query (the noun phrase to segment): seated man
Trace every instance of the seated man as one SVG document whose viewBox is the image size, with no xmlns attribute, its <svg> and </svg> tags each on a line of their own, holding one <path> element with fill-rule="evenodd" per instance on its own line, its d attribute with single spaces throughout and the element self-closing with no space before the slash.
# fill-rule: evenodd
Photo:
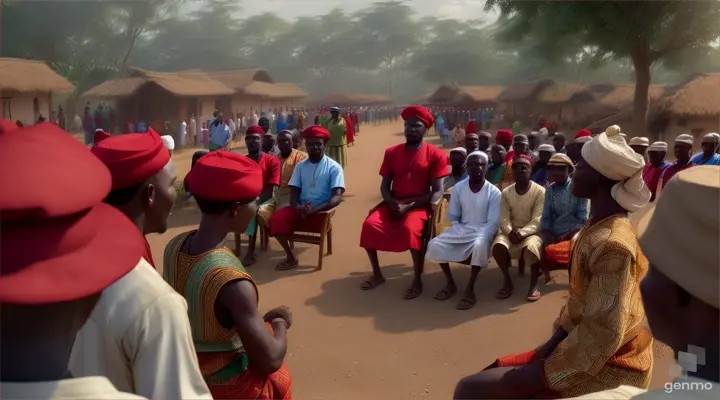
<svg viewBox="0 0 720 400">
<path fill-rule="evenodd" d="M 421 277 L 424 264 L 423 243 L 423 233 L 432 205 L 441 201 L 443 194 L 443 180 L 448 174 L 446 155 L 442 150 L 423 141 L 427 129 L 431 128 L 434 120 L 432 115 L 427 109 L 417 106 L 408 106 L 401 114 L 405 122 L 405 135 L 406 143 L 390 147 L 386 150 L 380 172 L 382 179 L 380 191 L 384 202 L 372 209 L 362 225 L 360 246 L 366 249 L 374 275 L 360 285 L 362 290 L 370 290 L 386 282 L 379 267 L 377 251 L 400 252 L 410 251 L 412 257 L 415 277 L 412 284 L 402 297 L 406 299 L 416 299 L 422 292 L 422 284 Z"/>
<path fill-rule="evenodd" d="M 489 156 L 490 162 L 488 165 L 486 173 L 486 180 L 497 187 L 502 191 L 506 187 L 512 184 L 512 173 L 506 162 L 504 161 L 506 157 L 506 150 L 502 145 L 496 144 L 491 147 Z"/>
<path fill-rule="evenodd" d="M 531 177 L 532 181 L 544 187 L 546 187 L 548 183 L 548 163 L 551 157 L 555 154 L 555 150 L 553 146 L 548 144 L 543 144 L 538 147 L 537 156 L 537 160 L 532 168 Z"/>
<path fill-rule="evenodd" d="M 550 186 L 546 188 L 543 212 L 540 225 L 540 235 L 542 239 L 544 250 L 544 258 L 540 261 L 545 273 L 546 283 L 550 281 L 549 271 L 552 264 L 568 267 L 569 262 L 572 239 L 584 226 L 588 217 L 588 200 L 574 196 L 572 192 L 572 181 L 569 177 L 574 170 L 572 162 L 567 155 L 559 153 L 552 156 L 548 164 L 548 175 Z M 534 302 L 541 296 L 537 286 L 539 271 L 532 270 L 530 289 L 527 299 Z"/>
<path fill-rule="evenodd" d="M 223 151 L 215 151 L 201 158 L 186 177 L 184 183 L 194 195 L 202 215 L 198 229 L 176 235 L 165 247 L 163 277 L 188 303 L 192 333 L 200 369 L 214 399 L 261 399 L 290 398 L 291 376 L 284 362 L 287 348 L 286 333 L 292 323 L 291 313 L 284 307 L 276 308 L 261 316 L 258 311 L 259 292 L 256 285 L 235 255 L 223 245 L 228 232 L 243 231 L 256 214 L 256 199 L 261 193 L 263 186 L 261 168 L 257 163 L 244 155 Z"/>
<path fill-rule="evenodd" d="M 572 160 L 573 165 L 577 165 L 581 159 L 581 152 L 584 145 L 589 142 L 593 140 L 592 136 L 588 135 L 584 135 L 582 136 L 576 137 L 573 141 L 566 146 L 566 154 Z M 583 134 L 582 130 L 579 134 Z"/>
<path fill-rule="evenodd" d="M 491 134 L 486 131 L 482 131 L 478 133 L 478 150 L 485 152 L 488 156 L 489 157 L 490 146 Z"/>
<path fill-rule="evenodd" d="M 330 134 L 326 129 L 317 125 L 307 127 L 304 132 L 306 146 L 308 150 L 308 158 L 297 163 L 288 184 L 290 188 L 290 205 L 275 212 L 269 220 L 269 235 L 276 238 L 286 253 L 286 260 L 277 265 L 277 270 L 288 270 L 298 267 L 298 260 L 293 254 L 289 242 L 290 236 L 300 227 L 314 232 L 320 229 L 325 216 L 318 213 L 334 209 L 342 200 L 342 195 L 345 191 L 344 176 L 342 168 L 337 162 L 325 155 L 325 145 L 330 139 Z"/>
<path fill-rule="evenodd" d="M 258 209 L 258 215 L 267 223 L 275 211 L 290 205 L 291 195 L 292 190 L 289 183 L 295 169 L 299 162 L 307 158 L 308 154 L 302 151 L 298 150 L 294 147 L 294 133 L 288 130 L 284 130 L 277 134 L 277 144 L 280 153 L 278 157 L 281 166 L 280 171 L 280 184 L 274 192 L 272 200 L 265 209 Z"/>
<path fill-rule="evenodd" d="M 540 268 L 536 265 L 541 258 L 542 240 L 539 235 L 545 192 L 544 188 L 530 180 L 531 160 L 530 156 L 524 154 L 514 157 L 512 171 L 515 183 L 506 188 L 502 193 L 500 227 L 492 245 L 492 254 L 502 271 L 504 278 L 504 285 L 496 294 L 496 299 L 507 299 L 512 295 L 514 288 L 510 274 L 511 259 L 523 259 L 524 265 L 520 264 L 520 273 L 522 274 L 524 266 L 531 266 L 531 268 Z"/>
<path fill-rule="evenodd" d="M 265 134 L 263 130 L 260 126 L 250 126 L 246 132 L 245 141 L 248 152 L 247 157 L 253 160 L 260 166 L 262 173 L 263 189 L 260 195 L 255 201 L 258 210 L 258 214 L 265 217 L 272 214 L 274 207 L 272 200 L 273 195 L 280 182 L 280 164 L 277 157 L 261 151 L 261 143 Z M 247 252 L 242 262 L 245 267 L 255 264 L 256 260 L 256 253 L 255 253 L 257 230 L 257 220 L 253 217 L 244 233 L 249 237 L 249 243 Z M 238 235 L 235 240 L 240 240 Z"/>
<path fill-rule="evenodd" d="M 450 175 L 444 179 L 444 190 L 446 193 L 450 191 L 454 185 L 467 177 L 466 166 L 466 148 L 459 147 L 451 150 L 449 155 L 450 167 Z"/>
<path fill-rule="evenodd" d="M 438 300 L 447 300 L 458 292 L 448 262 L 463 262 L 469 259 L 472 270 L 471 276 L 464 294 L 456 309 L 463 310 L 472 308 L 476 302 L 474 287 L 477 276 L 482 268 L 488 267 L 489 247 L 499 224 L 501 191 L 485 180 L 484 171 L 487 164 L 487 155 L 481 151 L 474 151 L 467 159 L 467 168 L 469 172 L 469 178 L 453 187 L 448 210 L 448 220 L 453 223 L 450 228 L 429 242 L 426 259 L 439 263 L 447 280 L 446 286 L 434 298 Z"/>
</svg>

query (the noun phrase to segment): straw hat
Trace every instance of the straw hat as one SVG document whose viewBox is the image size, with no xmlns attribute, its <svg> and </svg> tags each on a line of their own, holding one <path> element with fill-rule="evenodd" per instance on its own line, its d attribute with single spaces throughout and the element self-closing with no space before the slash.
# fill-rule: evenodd
<svg viewBox="0 0 720 400">
<path fill-rule="evenodd" d="M 673 281 L 695 297 L 715 307 L 720 309 L 720 294 L 718 288 L 720 266 L 718 248 L 720 241 L 720 169 L 716 166 L 697 166 L 677 173 L 667 184 L 657 202 L 638 223 L 638 235 L 641 248 L 652 264 Z"/>
</svg>

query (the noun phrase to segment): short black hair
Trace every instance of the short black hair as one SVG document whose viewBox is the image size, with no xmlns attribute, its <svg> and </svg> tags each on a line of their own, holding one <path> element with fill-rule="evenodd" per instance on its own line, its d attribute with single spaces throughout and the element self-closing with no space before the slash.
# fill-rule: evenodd
<svg viewBox="0 0 720 400">
<path fill-rule="evenodd" d="M 248 199 L 232 201 L 216 201 L 204 199 L 195 195 L 193 195 L 200 211 L 205 214 L 214 215 L 219 215 L 224 213 L 228 211 L 234 204 L 239 203 L 244 204 L 248 204 L 255 199 Z"/>
<path fill-rule="evenodd" d="M 105 203 L 114 207 L 119 207 L 124 206 L 130 203 L 137 195 L 147 184 L 147 182 L 143 182 L 143 183 L 129 187 L 121 189 L 114 190 L 109 193 L 103 201 Z"/>
</svg>

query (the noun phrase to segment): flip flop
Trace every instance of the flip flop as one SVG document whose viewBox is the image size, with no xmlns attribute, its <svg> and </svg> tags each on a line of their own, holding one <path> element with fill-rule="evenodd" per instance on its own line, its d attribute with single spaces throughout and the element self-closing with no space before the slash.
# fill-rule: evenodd
<svg viewBox="0 0 720 400">
<path fill-rule="evenodd" d="M 435 295 L 434 299 L 441 301 L 447 300 L 451 298 L 457 294 L 457 288 L 452 289 L 444 288 Z"/>
<path fill-rule="evenodd" d="M 474 307 L 475 306 L 477 301 L 476 298 L 464 297 L 463 297 L 458 304 L 456 308 L 458 310 L 468 310 Z"/>
<path fill-rule="evenodd" d="M 256 257 L 257 256 L 253 256 L 249 257 L 249 260 L 248 257 L 244 258 L 241 263 L 244 267 L 248 267 L 251 266 L 257 262 Z M 247 262 L 245 261 L 248 260 Z"/>
<path fill-rule="evenodd" d="M 299 265 L 298 259 L 293 262 L 290 262 L 284 261 L 279 264 L 276 266 L 276 270 L 281 271 L 285 271 L 293 269 L 298 267 Z"/>
<path fill-rule="evenodd" d="M 501 300 L 507 299 L 507 298 L 511 297 L 514 289 L 512 288 L 502 288 L 496 293 L 495 298 Z"/>
<path fill-rule="evenodd" d="M 411 287 L 405 292 L 402 298 L 406 300 L 411 300 L 416 298 L 420 296 L 423 292 L 422 288 Z"/>
<path fill-rule="evenodd" d="M 375 288 L 385 283 L 385 282 L 384 278 L 378 279 L 373 279 L 375 278 L 364 281 L 359 287 L 363 290 L 370 290 Z"/>
<path fill-rule="evenodd" d="M 541 294 L 538 289 L 535 289 L 531 294 L 527 296 L 527 300 L 531 302 L 534 302 L 538 300 L 541 296 Z"/>
</svg>

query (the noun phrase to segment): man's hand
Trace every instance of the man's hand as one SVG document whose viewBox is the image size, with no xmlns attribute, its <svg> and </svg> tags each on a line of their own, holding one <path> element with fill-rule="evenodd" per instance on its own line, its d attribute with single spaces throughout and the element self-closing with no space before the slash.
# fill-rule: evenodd
<svg viewBox="0 0 720 400">
<path fill-rule="evenodd" d="M 511 243 L 516 245 L 521 243 L 523 239 L 521 234 L 516 230 L 512 230 L 509 234 L 508 237 Z"/>
<path fill-rule="evenodd" d="M 300 212 L 303 217 L 307 216 L 309 212 L 311 209 L 311 203 L 308 199 L 304 205 L 300 207 Z"/>
<path fill-rule="evenodd" d="M 263 320 L 267 322 L 271 322 L 275 319 L 280 319 L 285 320 L 288 330 L 292 324 L 292 314 L 287 306 L 281 306 L 271 310 L 267 312 L 263 318 Z"/>
</svg>

